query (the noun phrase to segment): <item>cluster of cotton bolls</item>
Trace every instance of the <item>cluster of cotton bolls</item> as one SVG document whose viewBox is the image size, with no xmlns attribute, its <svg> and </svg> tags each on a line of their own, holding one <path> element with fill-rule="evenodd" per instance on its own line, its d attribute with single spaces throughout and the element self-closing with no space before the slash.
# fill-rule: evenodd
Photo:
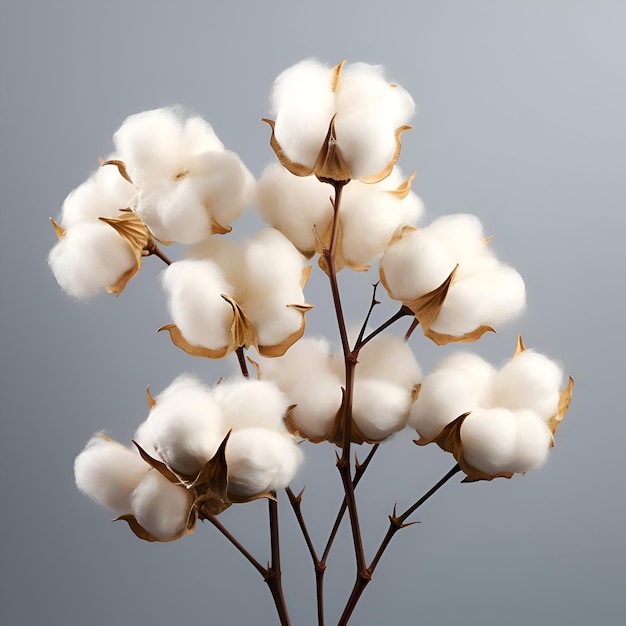
<svg viewBox="0 0 626 626">
<path fill-rule="evenodd" d="M 260 231 L 250 240 L 240 245 L 230 240 L 213 238 L 191 249 L 187 259 L 171 264 L 163 273 L 163 284 L 168 297 L 169 309 L 175 324 L 190 345 L 207 349 L 205 356 L 220 357 L 239 347 L 253 345 L 264 357 L 281 354 L 304 333 L 305 312 L 311 308 L 305 301 L 303 291 L 310 268 L 304 266 L 304 258 L 286 238 L 273 228 Z"/>
<path fill-rule="evenodd" d="M 446 336 L 474 339 L 481 335 L 479 331 L 504 322 L 518 315 L 525 307 L 525 284 L 517 271 L 499 261 L 490 249 L 479 220 L 474 215 L 459 214 L 440 217 L 423 229 L 405 228 L 390 243 L 380 261 L 381 280 L 391 298 L 401 301 L 415 312 L 425 331 L 444 342 Z M 421 299 L 444 283 L 454 270 L 452 279 L 443 303 L 434 321 L 428 324 L 420 318 Z"/>
<path fill-rule="evenodd" d="M 413 395 L 421 377 L 421 371 L 409 347 L 402 341 L 393 335 L 383 335 L 375 338 L 361 349 L 356 370 L 352 410 L 355 441 L 380 442 L 406 426 Z M 290 416 L 293 431 L 313 442 L 320 442 L 332 436 L 333 427 L 342 403 L 342 389 L 345 385 L 345 377 L 343 356 L 332 354 L 329 343 L 324 339 L 314 339 L 304 338 L 292 347 L 284 357 L 264 361 L 262 368 L 264 377 L 275 382 L 280 389 L 286 393 L 293 407 Z"/>
<path fill-rule="evenodd" d="M 119 159 L 124 162 L 128 174 L 139 191 L 134 209 L 158 240 L 194 244 L 214 233 L 225 232 L 232 221 L 239 216 L 252 197 L 254 189 L 254 179 L 236 153 L 226 150 L 209 123 L 199 117 L 184 117 L 178 108 L 162 108 L 133 115 L 127 118 L 113 137 Z"/>
<path fill-rule="evenodd" d="M 423 381 L 418 398 L 411 408 L 409 423 L 420 435 L 420 445 L 439 440 L 447 428 L 457 420 L 460 426 L 451 443 L 449 432 L 441 446 L 452 452 L 470 478 L 490 478 L 524 472 L 543 464 L 553 443 L 553 435 L 567 407 L 571 387 L 561 391 L 563 374 L 561 367 L 545 356 L 530 350 L 524 350 L 509 361 L 499 371 L 478 356 L 470 353 L 456 353 L 445 358 Z"/>
<path fill-rule="evenodd" d="M 271 99 L 276 119 L 273 123 L 272 145 L 281 163 L 293 173 L 300 176 L 315 175 L 333 180 L 361 179 L 367 182 L 376 182 L 389 174 L 398 157 L 400 149 L 400 135 L 414 111 L 414 101 L 404 89 L 385 80 L 382 67 L 363 63 L 343 64 L 330 68 L 314 59 L 306 59 L 285 70 L 275 81 Z"/>
<path fill-rule="evenodd" d="M 64 291 L 75 298 L 89 298 L 105 288 L 113 288 L 123 274 L 132 270 L 136 263 L 135 255 L 130 247 L 110 225 L 99 219 L 100 217 L 116 219 L 120 217 L 120 210 L 129 206 L 136 192 L 135 188 L 121 176 L 115 166 L 100 167 L 90 178 L 70 193 L 63 203 L 60 224 L 55 224 L 59 240 L 50 252 L 49 263 L 56 280 Z"/>
<path fill-rule="evenodd" d="M 367 184 L 353 180 L 343 191 L 339 221 L 339 242 L 336 250 L 342 263 L 337 263 L 337 271 L 345 264 L 352 269 L 367 270 L 372 259 L 381 255 L 398 227 L 407 224 L 415 224 L 423 212 L 423 204 L 417 195 L 410 190 L 410 179 L 404 180 L 398 168 L 394 168 L 390 175 L 379 183 Z M 257 203 L 262 219 L 282 232 L 305 256 L 310 257 L 319 249 L 319 241 L 329 247 L 333 210 L 330 198 L 331 187 L 321 183 L 314 177 L 295 177 L 278 163 L 267 167 L 257 185 Z"/>
<path fill-rule="evenodd" d="M 202 515 L 202 502 L 210 497 L 203 482 L 198 480 L 207 464 L 214 463 L 218 450 L 226 438 L 225 457 L 227 475 L 220 498 L 222 511 L 231 502 L 244 502 L 285 487 L 293 477 L 302 460 L 301 452 L 294 438 L 284 429 L 283 418 L 287 409 L 287 399 L 272 382 L 247 380 L 223 381 L 211 390 L 191 377 L 182 375 L 156 398 L 147 419 L 140 425 L 135 438 L 143 455 L 101 435 L 94 435 L 75 462 L 74 470 L 78 488 L 100 504 L 121 513 L 138 535 L 145 539 L 167 541 L 178 538 L 192 529 L 198 515 Z"/>
</svg>

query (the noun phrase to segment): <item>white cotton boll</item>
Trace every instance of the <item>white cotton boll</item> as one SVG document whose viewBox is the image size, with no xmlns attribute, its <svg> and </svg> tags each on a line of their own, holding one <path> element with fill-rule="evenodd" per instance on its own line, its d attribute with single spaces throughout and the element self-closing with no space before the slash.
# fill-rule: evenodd
<svg viewBox="0 0 626 626">
<path fill-rule="evenodd" d="M 131 510 L 131 495 L 133 491 L 146 474 L 149 467 L 138 455 L 128 448 L 116 442 L 97 434 L 92 437 L 83 450 L 76 458 L 74 464 L 74 472 L 76 484 L 79 490 L 101 505 L 119 512 L 127 512 Z"/>
<path fill-rule="evenodd" d="M 196 116 L 187 119 L 182 128 L 180 136 L 180 155 L 195 155 L 203 152 L 220 151 L 224 150 L 224 146 L 217 136 L 211 124 L 200 117 Z"/>
<path fill-rule="evenodd" d="M 332 218 L 333 211 L 330 199 L 332 188 L 327 184 L 322 183 L 314 177 L 297 177 L 277 163 L 267 167 L 257 185 L 257 200 L 259 213 L 264 222 L 276 228 L 282 233 L 302 252 L 312 254 L 316 248 L 315 232 L 321 238 Z"/>
<path fill-rule="evenodd" d="M 329 374 L 330 345 L 325 338 L 310 338 L 306 337 L 295 343 L 282 357 L 265 360 L 262 367 L 263 374 L 266 378 L 275 382 L 282 391 L 289 392 L 302 381 L 319 374 Z"/>
<path fill-rule="evenodd" d="M 449 291 L 441 311 L 432 328 L 438 332 L 459 335 L 472 331 L 482 325 L 494 326 L 509 320 L 521 313 L 525 305 L 525 285 L 520 275 L 511 268 L 503 265 L 493 269 L 466 276 L 459 272 Z"/>
<path fill-rule="evenodd" d="M 192 379 L 191 384 L 173 384 L 178 386 L 176 395 L 158 400 L 152 410 L 148 419 L 154 446 L 160 458 L 179 475 L 194 477 L 215 454 L 227 431 L 223 422 L 220 407 L 210 393 Z"/>
<path fill-rule="evenodd" d="M 189 161 L 188 174 L 181 182 L 188 179 L 205 210 L 209 214 L 222 226 L 226 227 L 241 214 L 243 210 L 252 199 L 255 183 L 253 176 L 247 169 L 237 154 L 230 151 L 214 151 L 201 153 Z"/>
<path fill-rule="evenodd" d="M 190 259 L 214 262 L 222 273 L 226 281 L 231 287 L 230 295 L 238 301 L 240 297 L 240 291 L 246 291 L 242 286 L 245 282 L 245 277 L 247 272 L 245 254 L 242 246 L 230 239 L 223 237 L 211 237 L 195 245 L 186 252 L 186 256 Z"/>
<path fill-rule="evenodd" d="M 543 355 L 530 350 L 526 350 L 510 361 L 500 370 L 494 382 L 494 402 L 513 410 L 526 408 L 536 412 L 542 419 L 546 420 L 553 416 L 557 410 L 562 380 L 562 370 L 558 365 Z"/>
<path fill-rule="evenodd" d="M 246 311 L 247 316 L 257 330 L 257 338 L 259 347 L 264 346 L 273 346 L 281 343 L 302 328 L 304 321 L 301 313 L 292 307 L 288 307 L 286 303 L 293 304 L 302 303 L 303 297 L 282 297 L 276 298 L 276 294 L 272 294 L 272 299 L 264 299 L 260 293 L 257 299 L 248 299 Z"/>
<path fill-rule="evenodd" d="M 540 466 L 546 461 L 552 441 L 552 434 L 544 421 L 534 412 L 527 410 L 515 411 L 516 429 L 517 433 L 515 451 L 513 458 L 506 471 L 522 473 Z"/>
<path fill-rule="evenodd" d="M 129 116 L 114 135 L 113 140 L 120 157 L 125 163 L 129 174 L 134 183 L 139 187 L 155 182 L 161 179 L 172 178 L 178 173 L 180 153 L 179 149 L 181 130 L 180 109 L 174 108 L 163 108 L 143 112 Z"/>
<path fill-rule="evenodd" d="M 376 378 L 390 382 L 409 390 L 421 380 L 421 371 L 411 349 L 406 342 L 392 335 L 378 335 L 360 351 L 356 371 L 356 378 Z"/>
<path fill-rule="evenodd" d="M 192 501 L 190 494 L 184 487 L 172 484 L 156 470 L 151 469 L 132 494 L 132 511 L 138 523 L 147 531 L 160 540 L 165 541 L 173 538 L 182 532 L 186 526 Z"/>
<path fill-rule="evenodd" d="M 59 285 L 68 294 L 79 299 L 91 297 L 110 285 L 114 285 L 124 273 L 134 267 L 136 260 L 130 248 L 111 226 L 102 222 L 80 224 L 68 230 L 65 235 L 50 251 L 48 262 Z"/>
<path fill-rule="evenodd" d="M 245 497 L 286 487 L 294 476 L 303 458 L 302 452 L 290 435 L 261 428 L 248 428 L 232 432 L 226 447 L 226 460 L 228 468 L 228 487 L 230 493 Z"/>
<path fill-rule="evenodd" d="M 485 389 L 480 387 L 472 378 L 460 370 L 446 369 L 436 369 L 424 379 L 418 397 L 410 408 L 409 423 L 423 438 L 430 440 L 436 437 L 447 425 L 466 412 L 472 411 L 479 405 L 485 394 Z"/>
<path fill-rule="evenodd" d="M 213 349 L 220 349 L 230 343 L 230 327 L 233 317 L 233 309 L 220 295 L 232 293 L 232 288 L 226 282 L 220 269 L 213 263 L 206 261 L 185 260 L 171 264 L 163 273 L 162 282 L 168 297 L 168 307 L 173 320 L 189 343 Z"/>
<path fill-rule="evenodd" d="M 463 422 L 460 433 L 464 459 L 473 467 L 488 474 L 495 474 L 512 471 L 510 467 L 515 458 L 517 439 L 517 422 L 513 413 L 505 408 L 495 408 L 491 409 L 479 409 L 472 412 Z"/>
<path fill-rule="evenodd" d="M 223 381 L 214 388 L 214 397 L 221 410 L 224 417 L 224 423 L 227 430 L 257 427 L 275 430 L 284 430 L 283 418 L 286 412 L 288 404 L 287 398 L 273 382 L 249 379 L 244 381 Z"/>
<path fill-rule="evenodd" d="M 352 414 L 355 422 L 362 434 L 370 440 L 379 441 L 402 429 L 406 426 L 411 399 L 411 391 L 386 381 L 371 379 L 360 379 L 355 382 Z"/>
<path fill-rule="evenodd" d="M 273 108 L 276 114 L 275 136 L 288 158 L 295 162 L 312 167 L 321 149 L 332 118 L 335 112 L 335 95 L 332 90 L 332 71 L 315 59 L 306 59 L 284 71 L 276 78 L 272 93 Z"/>
<path fill-rule="evenodd" d="M 193 179 L 186 177 L 179 181 L 169 180 L 160 181 L 141 190 L 138 199 L 136 211 L 157 238 L 166 241 L 175 241 L 186 244 L 192 244 L 211 235 L 211 223 L 207 212 L 199 195 Z"/>
<path fill-rule="evenodd" d="M 307 435 L 314 438 L 325 436 L 329 431 L 335 416 L 341 405 L 342 397 L 341 382 L 339 378 L 332 374 L 323 372 L 311 372 L 308 376 L 304 376 L 288 393 L 289 401 L 297 405 L 292 412 L 292 418 L 300 429 Z"/>
<path fill-rule="evenodd" d="M 406 91 L 399 87 L 393 87 L 384 79 L 381 66 L 375 66 L 362 63 L 355 63 L 344 68 L 337 97 L 337 114 L 336 124 L 337 140 L 343 156 L 350 165 L 353 176 L 357 178 L 377 173 L 385 168 L 392 158 L 396 150 L 395 131 L 396 127 L 405 124 L 414 112 L 414 102 Z"/>
<path fill-rule="evenodd" d="M 453 214 L 443 216 L 436 219 L 427 227 L 429 236 L 440 242 L 454 252 L 459 263 L 473 262 L 478 258 L 488 252 L 481 222 L 474 214 Z"/>
<path fill-rule="evenodd" d="M 402 239 L 387 247 L 381 259 L 380 264 L 390 289 L 396 298 L 405 301 L 413 300 L 435 289 L 447 278 L 458 262 L 456 256 L 448 249 L 439 242 L 429 236 L 426 229 L 420 229 L 406 234 Z"/>
<path fill-rule="evenodd" d="M 144 451 L 154 458 L 158 458 L 158 452 L 156 449 L 153 435 L 151 429 L 150 419 L 148 418 L 141 423 L 136 430 L 133 439 Z"/>
<path fill-rule="evenodd" d="M 434 371 L 449 370 L 455 370 L 461 375 L 469 379 L 474 387 L 476 394 L 476 402 L 489 402 L 491 397 L 491 387 L 498 371 L 489 363 L 476 354 L 467 352 L 455 352 L 442 359 L 437 365 Z"/>
<path fill-rule="evenodd" d="M 68 194 L 63 204 L 61 222 L 62 226 L 67 229 L 87 221 L 95 221 L 100 217 L 110 217 L 115 218 L 120 216 L 120 209 L 128 208 L 136 192 L 135 187 L 123 178 L 116 167 L 111 165 L 101 167 L 86 181 Z"/>
</svg>

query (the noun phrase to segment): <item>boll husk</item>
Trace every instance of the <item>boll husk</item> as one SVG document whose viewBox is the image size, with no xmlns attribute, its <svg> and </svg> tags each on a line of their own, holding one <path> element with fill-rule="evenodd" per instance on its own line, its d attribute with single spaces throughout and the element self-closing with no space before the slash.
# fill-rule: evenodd
<svg viewBox="0 0 626 626">
<path fill-rule="evenodd" d="M 286 422 L 291 432 L 312 442 L 329 441 L 341 445 L 345 405 L 343 405 L 345 380 L 343 358 L 331 353 L 329 344 L 324 340 L 307 338 L 300 341 L 284 357 L 265 362 L 262 369 L 265 377 L 274 381 L 287 396 L 291 406 Z M 421 377 L 421 372 L 408 346 L 395 336 L 378 336 L 361 349 L 356 369 L 352 410 L 352 442 L 379 442 L 405 427 L 414 393 Z"/>
<path fill-rule="evenodd" d="M 475 341 L 496 326 L 520 314 L 525 306 L 525 286 L 522 278 L 514 269 L 499 262 L 490 249 L 479 221 L 475 216 L 461 214 L 441 217 L 423 230 L 405 226 L 391 241 L 380 261 L 381 281 L 392 298 L 401 301 L 413 311 L 423 330 L 424 334 L 439 344 L 461 341 Z"/>
<path fill-rule="evenodd" d="M 414 111 L 414 101 L 404 89 L 385 80 L 382 67 L 362 63 L 348 64 L 342 63 L 331 69 L 314 59 L 305 59 L 281 73 L 275 81 L 272 96 L 275 121 L 265 120 L 272 127 L 271 145 L 281 164 L 293 174 L 300 176 L 314 175 L 322 180 L 341 183 L 357 178 L 369 183 L 377 182 L 389 175 L 400 154 L 400 137 Z"/>
<path fill-rule="evenodd" d="M 344 188 L 340 207 L 336 264 L 337 272 L 346 266 L 356 271 L 367 270 L 372 260 L 382 254 L 397 229 L 407 224 L 415 224 L 423 212 L 423 203 L 410 188 L 412 177 L 404 180 L 399 169 L 395 168 L 383 182 L 368 186 L 356 180 Z M 284 168 L 276 163 L 267 167 L 258 183 L 257 202 L 260 214 L 265 222 L 275 227 L 287 237 L 302 254 L 309 258 L 321 250 L 321 246 L 330 247 L 333 212 L 328 187 L 313 178 L 298 178 L 293 176 Z"/>
<path fill-rule="evenodd" d="M 116 167 L 100 167 L 89 179 L 69 194 L 63 204 L 60 223 L 50 219 L 59 240 L 49 253 L 48 262 L 59 285 L 66 293 L 79 299 L 92 297 L 103 290 L 119 295 L 129 281 L 140 269 L 143 256 L 150 253 L 154 244 L 146 227 L 137 215 L 127 208 L 132 204 L 136 189 L 120 175 Z"/>
<path fill-rule="evenodd" d="M 149 541 L 172 541 L 194 531 L 196 520 L 219 514 L 235 502 L 245 502 L 262 497 L 271 497 L 271 492 L 287 486 L 302 462 L 302 455 L 294 437 L 285 430 L 283 419 L 287 411 L 287 399 L 273 383 L 266 381 L 225 381 L 210 390 L 191 376 L 182 375 L 154 399 L 148 389 L 149 415 L 138 429 L 135 443 L 137 453 L 101 435 L 95 435 L 74 462 L 77 487 L 98 503 L 123 514 L 115 519 L 126 521 L 137 537 Z"/>
<path fill-rule="evenodd" d="M 192 258 L 171 264 L 163 273 L 163 285 L 168 296 L 169 309 L 174 322 L 161 328 L 169 331 L 173 342 L 187 352 L 195 356 L 220 358 L 241 347 L 254 346 L 262 356 L 280 356 L 303 335 L 305 324 L 305 313 L 312 307 L 305 301 L 303 291 L 310 269 L 304 265 L 304 259 L 287 239 L 274 229 L 266 229 L 259 232 L 249 241 L 240 246 L 231 241 L 211 239 L 189 251 Z"/>
<path fill-rule="evenodd" d="M 179 108 L 162 108 L 133 115 L 127 118 L 114 136 L 114 142 L 127 174 L 138 190 L 134 208 L 156 237 L 161 240 L 193 244 L 213 234 L 222 234 L 230 230 L 229 224 L 238 217 L 254 195 L 254 179 L 241 160 L 235 153 L 226 150 L 209 123 L 198 117 L 184 117 Z"/>
<path fill-rule="evenodd" d="M 573 385 L 571 377 L 567 386 L 561 390 L 563 373 L 560 367 L 545 356 L 525 349 L 520 338 L 515 356 L 499 371 L 475 355 L 460 353 L 446 357 L 423 381 L 417 398 L 410 410 L 409 424 L 416 429 L 421 438 L 416 443 L 423 445 L 433 442 L 454 455 L 469 480 L 490 480 L 496 477 L 510 477 L 515 473 L 522 473 L 539 466 L 546 460 L 549 450 L 554 444 L 554 435 L 569 406 Z"/>
</svg>

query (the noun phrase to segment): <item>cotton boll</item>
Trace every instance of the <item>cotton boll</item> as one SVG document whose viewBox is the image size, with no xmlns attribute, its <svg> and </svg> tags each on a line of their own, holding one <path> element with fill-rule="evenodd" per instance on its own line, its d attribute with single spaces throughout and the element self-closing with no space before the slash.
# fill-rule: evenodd
<svg viewBox="0 0 626 626">
<path fill-rule="evenodd" d="M 245 256 L 241 246 L 232 240 L 224 237 L 211 237 L 195 245 L 186 252 L 188 259 L 212 261 L 219 267 L 226 281 L 231 287 L 230 294 L 238 301 L 240 297 L 240 291 L 247 291 L 242 286 L 245 282 L 246 271 Z"/>
<path fill-rule="evenodd" d="M 474 380 L 459 370 L 449 369 L 441 369 L 434 371 L 426 377 L 422 383 L 419 395 L 416 400 L 410 408 L 409 423 L 425 440 L 431 440 L 438 436 L 447 425 L 466 412 L 474 410 L 479 403 L 484 390 L 476 385 Z"/>
<path fill-rule="evenodd" d="M 251 427 L 259 427 L 274 430 L 284 429 L 283 418 L 288 406 L 287 398 L 273 382 L 257 380 L 248 380 L 242 381 L 223 381 L 214 389 L 214 397 L 222 412 L 226 428 L 236 430 Z"/>
<path fill-rule="evenodd" d="M 514 415 L 511 411 L 501 408 L 481 409 L 473 411 L 463 422 L 460 433 L 463 451 L 463 458 L 472 466 L 481 471 L 492 475 L 512 471 L 510 467 L 515 458 L 517 442 L 517 423 Z"/>
<path fill-rule="evenodd" d="M 284 152 L 292 161 L 312 167 L 320 151 L 331 120 L 335 112 L 335 96 L 332 90 L 332 74 L 330 69 L 315 59 L 306 59 L 284 71 L 276 78 L 272 93 L 272 104 L 276 114 L 275 135 Z"/>
<path fill-rule="evenodd" d="M 80 299 L 93 296 L 103 289 L 116 283 L 124 273 L 134 267 L 136 260 L 130 248 L 112 227 L 102 222 L 80 224 L 68 230 L 65 235 L 50 251 L 48 262 L 59 285 L 68 294 Z"/>
<path fill-rule="evenodd" d="M 526 350 L 507 363 L 498 374 L 494 383 L 494 401 L 512 410 L 525 408 L 535 411 L 542 419 L 547 420 L 556 413 L 559 400 L 559 392 L 562 381 L 562 370 L 558 365 L 543 355 L 530 350 Z"/>
<path fill-rule="evenodd" d="M 294 385 L 288 394 L 290 402 L 296 404 L 291 415 L 297 426 L 307 435 L 314 438 L 324 437 L 329 431 L 335 416 L 341 405 L 342 398 L 341 381 L 335 376 L 325 372 L 317 373 L 312 372 Z"/>
<path fill-rule="evenodd" d="M 251 201 L 254 191 L 254 179 L 237 154 L 230 151 L 211 151 L 197 155 L 189 163 L 188 169 L 189 173 L 187 177 L 205 210 L 222 226 L 227 226 L 240 215 L 247 204 Z"/>
<path fill-rule="evenodd" d="M 160 540 L 165 541 L 173 538 L 182 533 L 186 526 L 192 501 L 190 494 L 184 487 L 172 484 L 156 470 L 151 469 L 132 494 L 132 511 L 138 523 L 147 531 Z"/>
<path fill-rule="evenodd" d="M 131 494 L 136 487 L 144 477 L 149 467 L 138 455 L 128 448 L 114 441 L 97 434 L 92 437 L 83 450 L 76 458 L 74 464 L 74 472 L 76 484 L 79 490 L 101 505 L 119 512 L 128 512 L 131 508 Z"/>
<path fill-rule="evenodd" d="M 186 476 L 194 477 L 214 455 L 225 436 L 228 430 L 224 423 L 221 409 L 213 395 L 194 378 L 184 375 L 174 381 L 163 393 L 158 396 L 147 421 L 151 438 L 160 458 L 177 473 Z"/>
<path fill-rule="evenodd" d="M 330 345 L 325 338 L 306 338 L 302 339 L 296 343 L 281 357 L 273 359 L 268 359 L 263 362 L 262 369 L 264 376 L 276 383 L 282 391 L 289 392 L 301 381 L 318 374 L 329 374 Z"/>
<path fill-rule="evenodd" d="M 226 460 L 228 468 L 228 487 L 230 493 L 239 496 L 248 497 L 264 492 L 285 488 L 294 476 L 303 458 L 302 452 L 290 435 L 261 428 L 248 428 L 232 432 L 226 447 Z"/>
<path fill-rule="evenodd" d="M 180 153 L 179 149 L 181 129 L 180 117 L 181 113 L 180 109 L 172 108 L 164 108 L 143 112 L 128 116 L 113 138 L 117 151 L 124 162 L 132 179 L 137 186 L 141 187 L 159 180 L 173 178 L 178 174 Z"/>
<path fill-rule="evenodd" d="M 154 458 L 158 458 L 158 453 L 156 449 L 153 435 L 151 429 L 150 419 L 149 417 L 140 424 L 134 434 L 133 439 L 144 451 Z"/>
<path fill-rule="evenodd" d="M 136 210 L 140 217 L 158 239 L 189 244 L 195 243 L 211 234 L 211 225 L 209 217 L 192 179 L 187 177 L 179 181 L 171 180 L 159 181 L 142 189 L 139 195 Z"/>
<path fill-rule="evenodd" d="M 527 410 L 522 410 L 514 412 L 516 423 L 516 444 L 514 457 L 508 467 L 508 471 L 522 473 L 540 466 L 546 461 L 552 441 L 552 434 L 544 421 L 534 412 Z"/>
<path fill-rule="evenodd" d="M 135 187 L 123 178 L 116 167 L 112 165 L 107 165 L 99 168 L 90 178 L 68 194 L 63 204 L 61 222 L 62 226 L 67 229 L 87 221 L 95 221 L 100 217 L 118 218 L 121 210 L 129 207 L 136 192 Z"/>
<path fill-rule="evenodd" d="M 373 379 L 362 379 L 355 382 L 354 389 L 353 409 L 352 413 L 354 421 L 364 436 L 372 441 L 380 441 L 405 427 L 411 402 L 411 392 L 406 389 L 385 381 Z"/>
<path fill-rule="evenodd" d="M 180 153 L 184 155 L 196 155 L 205 152 L 216 152 L 224 150 L 224 146 L 215 133 L 211 125 L 201 117 L 195 116 L 187 119 L 182 128 L 180 136 Z"/>
<path fill-rule="evenodd" d="M 232 293 L 232 288 L 225 282 L 222 272 L 215 264 L 208 261 L 185 260 L 171 264 L 163 273 L 163 285 L 168 297 L 168 307 L 175 324 L 178 326 L 186 340 L 193 345 L 205 346 L 210 349 L 220 349 L 230 343 L 230 327 L 233 317 L 233 309 L 220 295 Z"/>
<path fill-rule="evenodd" d="M 385 275 L 386 281 L 395 298 L 405 301 L 413 300 L 431 291 L 440 285 L 449 275 L 457 264 L 457 257 L 449 250 L 439 242 L 429 236 L 425 229 L 406 232 L 402 238 L 386 248 L 380 262 L 380 266 Z"/>
<path fill-rule="evenodd" d="M 476 216 L 469 214 L 453 214 L 440 217 L 432 222 L 428 228 L 429 235 L 456 253 L 460 263 L 473 262 L 488 251 L 485 240 L 482 225 Z"/>
<path fill-rule="evenodd" d="M 461 375 L 469 379 L 475 390 L 475 394 L 476 402 L 487 403 L 491 402 L 491 387 L 498 371 L 489 363 L 476 354 L 467 352 L 455 352 L 442 359 L 437 365 L 434 371 L 449 370 L 455 370 Z"/>
<path fill-rule="evenodd" d="M 421 371 L 411 349 L 406 342 L 392 335 L 380 335 L 371 341 L 360 351 L 356 371 L 356 378 L 376 378 L 391 382 L 405 389 L 410 389 L 421 380 Z"/>
<path fill-rule="evenodd" d="M 330 186 L 321 182 L 314 177 L 297 177 L 277 163 L 267 167 L 257 185 L 257 196 L 258 210 L 263 221 L 275 227 L 289 239 L 297 249 L 306 254 L 313 254 L 316 248 L 316 232 L 318 237 L 322 236 L 331 220 L 333 215 L 332 205 L 330 201 L 332 190 Z"/>
<path fill-rule="evenodd" d="M 280 344 L 303 327 L 303 314 L 292 307 L 288 307 L 286 303 L 302 303 L 303 298 L 282 298 L 278 301 L 273 299 L 268 300 L 258 297 L 247 302 L 247 316 L 257 330 L 257 338 L 259 346 L 274 346 Z"/>
</svg>

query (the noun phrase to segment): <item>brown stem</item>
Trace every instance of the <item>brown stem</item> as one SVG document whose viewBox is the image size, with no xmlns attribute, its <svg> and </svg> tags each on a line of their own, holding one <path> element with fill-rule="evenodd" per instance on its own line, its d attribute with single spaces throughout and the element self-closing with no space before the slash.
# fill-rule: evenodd
<svg viewBox="0 0 626 626">
<path fill-rule="evenodd" d="M 410 337 L 419 324 L 419 322 L 417 318 L 415 318 L 412 322 L 409 328 L 404 337 L 404 342 L 408 341 Z"/>
<path fill-rule="evenodd" d="M 239 347 L 235 350 L 238 360 L 238 361 L 242 374 L 245 378 L 249 378 L 249 372 L 247 366 L 245 355 L 243 347 Z"/>
<path fill-rule="evenodd" d="M 324 602 L 323 587 L 324 573 L 326 568 L 325 563 L 319 560 L 301 510 L 302 492 L 296 496 L 289 486 L 286 491 L 295 514 L 302 533 L 310 553 L 314 565 L 316 580 L 316 592 L 317 606 L 318 626 L 324 626 Z"/>
<path fill-rule="evenodd" d="M 381 303 L 376 298 L 376 293 L 379 281 L 372 285 L 373 289 L 371 303 L 363 323 L 356 341 L 356 347 L 360 344 L 362 340 L 368 323 L 374 307 Z"/>
<path fill-rule="evenodd" d="M 265 579 L 269 571 L 261 565 L 225 527 L 214 515 L 204 513 L 203 517 L 217 528 L 231 543 L 257 570 L 261 575 Z"/>
<path fill-rule="evenodd" d="M 279 618 L 281 626 L 290 626 L 290 622 L 286 606 L 282 585 L 282 577 L 280 563 L 280 548 L 278 518 L 278 503 L 274 498 L 268 499 L 269 507 L 269 519 L 271 551 L 271 559 L 269 567 L 264 578 L 271 592 Z M 271 495 L 275 496 L 275 492 Z"/>
<path fill-rule="evenodd" d="M 154 241 L 148 248 L 148 254 L 153 255 L 157 257 L 162 260 L 166 264 L 171 266 L 172 262 L 162 251 L 156 244 Z"/>
<path fill-rule="evenodd" d="M 364 338 L 359 338 L 355 347 L 355 351 L 358 352 L 366 344 L 379 334 L 388 328 L 401 318 L 409 315 L 413 315 L 413 312 L 407 307 L 403 305 L 395 314 Z"/>
<path fill-rule="evenodd" d="M 345 626 L 350 618 L 363 592 L 370 581 L 371 577 L 381 558 L 396 532 L 410 524 L 405 524 L 406 519 L 423 504 L 447 482 L 462 469 L 457 463 L 450 471 L 416 502 L 400 515 L 396 516 L 394 507 L 394 514 L 389 516 L 390 524 L 389 528 L 379 547 L 379 548 L 371 564 L 367 569 L 368 576 L 357 576 L 353 589 L 337 626 Z"/>
</svg>

